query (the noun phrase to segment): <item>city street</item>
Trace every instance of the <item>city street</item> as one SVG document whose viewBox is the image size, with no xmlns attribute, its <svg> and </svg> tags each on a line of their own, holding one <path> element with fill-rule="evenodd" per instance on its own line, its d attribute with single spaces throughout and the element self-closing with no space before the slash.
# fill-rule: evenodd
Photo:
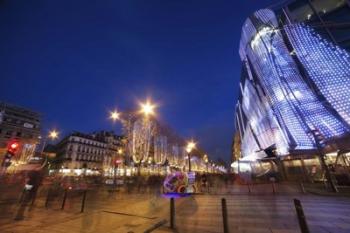
<svg viewBox="0 0 350 233">
<path fill-rule="evenodd" d="M 0 64 L 1 88 L 0 97 L 0 233 L 289 233 L 350 233 L 350 0 L 317 0 L 175 1 L 153 0 L 112 1 L 60 0 L 18 1 L 0 0 Z"/>
<path fill-rule="evenodd" d="M 131 231 L 138 232 L 143 232 L 148 227 L 155 223 L 159 219 L 165 215 L 165 209 L 167 200 L 163 198 L 153 198 L 149 195 L 137 194 L 110 194 L 106 192 L 99 192 L 91 191 L 87 196 L 86 204 L 84 213 L 80 213 L 81 203 L 81 196 L 74 196 L 71 198 L 68 196 L 64 210 L 61 210 L 62 199 L 57 200 L 49 205 L 48 209 L 44 208 L 45 202 L 45 198 L 41 198 L 37 199 L 35 206 L 31 211 L 26 213 L 23 221 L 16 221 L 12 220 L 14 213 L 10 213 L 6 216 L 2 216 L 0 231 L 3 232 L 93 232 L 127 232 Z M 10 208 L 15 211 L 15 205 Z"/>
<path fill-rule="evenodd" d="M 33 209 L 25 214 L 25 219 L 21 221 L 12 221 L 13 214 L 9 210 L 7 216 L 2 215 L 0 231 L 8 233 L 27 232 L 126 232 L 144 232 L 163 220 L 167 220 L 166 224 L 154 230 L 154 232 L 223 232 L 221 208 L 221 198 L 225 198 L 227 202 L 228 220 L 230 232 L 265 233 L 295 233 L 300 232 L 292 198 L 297 198 L 301 200 L 309 227 L 311 232 L 320 233 L 326 232 L 343 233 L 350 231 L 350 198 L 326 197 L 300 193 L 292 188 L 276 194 L 271 193 L 271 186 L 267 184 L 252 188 L 252 193 L 248 193 L 245 186 L 234 186 L 227 189 L 221 188 L 220 192 L 208 194 L 199 194 L 175 198 L 175 230 L 169 229 L 169 196 L 162 195 L 157 197 L 151 193 L 130 194 L 123 192 L 109 193 L 105 190 L 88 191 L 84 213 L 80 213 L 81 203 L 81 195 L 69 194 L 64 210 L 60 210 L 62 199 L 53 200 L 46 210 L 44 196 L 38 198 Z M 17 207 L 11 206 L 12 211 Z"/>
</svg>

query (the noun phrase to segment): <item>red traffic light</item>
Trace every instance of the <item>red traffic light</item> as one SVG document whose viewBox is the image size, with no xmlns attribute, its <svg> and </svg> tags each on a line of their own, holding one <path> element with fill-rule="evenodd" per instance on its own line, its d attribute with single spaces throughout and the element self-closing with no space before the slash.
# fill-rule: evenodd
<svg viewBox="0 0 350 233">
<path fill-rule="evenodd" d="M 9 154 L 14 155 L 18 150 L 20 146 L 20 145 L 17 141 L 13 141 L 8 144 L 8 148 L 6 149 L 8 149 L 8 153 L 11 153 Z"/>
<path fill-rule="evenodd" d="M 12 143 L 10 146 L 10 148 L 14 150 L 18 148 L 19 146 L 19 144 L 15 142 L 16 143 Z"/>
<path fill-rule="evenodd" d="M 122 160 L 121 159 L 117 159 L 114 161 L 115 165 L 118 165 L 122 163 Z"/>
</svg>

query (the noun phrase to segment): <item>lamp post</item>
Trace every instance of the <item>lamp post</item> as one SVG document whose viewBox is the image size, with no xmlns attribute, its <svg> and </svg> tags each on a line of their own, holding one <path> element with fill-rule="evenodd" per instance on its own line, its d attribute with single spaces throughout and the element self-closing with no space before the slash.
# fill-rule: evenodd
<svg viewBox="0 0 350 233">
<path fill-rule="evenodd" d="M 143 123 L 145 127 L 149 127 L 150 121 L 150 117 L 155 115 L 155 109 L 157 106 L 149 101 L 148 99 L 146 102 L 138 104 L 140 105 L 140 110 L 139 112 L 144 116 L 143 121 Z M 138 153 L 140 156 L 138 166 L 138 176 L 142 175 L 141 174 L 141 166 L 144 159 L 148 159 L 144 157 L 146 156 L 142 151 Z M 146 142 L 145 140 L 140 148 L 145 147 L 147 148 Z M 143 152 L 145 152 L 144 150 Z M 146 153 L 148 153 L 147 151 Z M 135 162 L 137 162 L 136 160 Z"/>
<path fill-rule="evenodd" d="M 153 162 L 151 157 L 149 157 L 148 160 L 148 175 L 151 175 L 152 162 Z"/>
<path fill-rule="evenodd" d="M 208 156 L 206 153 L 203 157 L 203 159 L 206 165 L 206 173 L 208 173 L 208 165 L 209 159 L 208 161 Z"/>
<path fill-rule="evenodd" d="M 50 139 L 53 141 L 58 138 L 59 134 L 60 133 L 56 130 L 54 129 L 50 131 L 49 131 L 48 135 L 44 137 L 43 141 L 43 145 L 40 152 L 41 157 L 43 157 L 43 153 L 46 145 L 47 144 L 47 140 Z M 40 167 L 42 168 L 46 165 L 48 158 L 48 156 L 45 156 L 45 160 L 42 166 Z"/>
<path fill-rule="evenodd" d="M 114 165 L 114 183 L 113 181 L 115 189 L 116 191 L 117 185 L 117 172 L 119 164 L 122 162 L 120 158 L 115 158 Z M 121 156 L 123 152 L 123 151 L 120 147 L 117 152 L 119 157 L 120 156 Z"/>
<path fill-rule="evenodd" d="M 129 113 L 128 115 L 133 118 L 137 115 L 143 115 L 143 119 L 142 126 L 144 128 L 150 127 L 150 117 L 156 115 L 155 110 L 157 106 L 150 101 L 148 99 L 147 101 L 139 103 L 140 107 L 139 111 Z M 148 135 L 138 135 L 138 145 L 134 146 L 132 150 L 137 150 L 135 151 L 130 151 L 130 155 L 131 153 L 135 163 L 138 168 L 138 175 L 140 175 L 142 162 L 146 159 L 148 155 L 144 154 L 149 152 L 143 150 L 148 148 L 148 144 L 144 141 L 148 139 L 142 138 Z M 123 118 L 121 113 L 115 110 L 111 112 L 109 117 L 113 122 L 120 121 L 123 125 L 124 129 L 126 129 L 127 143 L 127 147 L 130 142 L 134 143 L 132 126 L 131 122 L 131 118 L 125 119 Z"/>
<path fill-rule="evenodd" d="M 41 156 L 43 153 L 48 139 L 54 140 L 58 138 L 59 134 L 59 132 L 54 129 L 54 130 L 49 131 L 48 135 L 45 137 L 44 138 L 43 145 L 41 149 Z"/>
<path fill-rule="evenodd" d="M 191 155 L 190 155 L 192 150 L 196 147 L 196 144 L 192 141 L 188 142 L 188 143 L 186 147 L 186 151 L 188 156 L 188 164 L 189 166 L 188 171 L 191 172 Z"/>
</svg>

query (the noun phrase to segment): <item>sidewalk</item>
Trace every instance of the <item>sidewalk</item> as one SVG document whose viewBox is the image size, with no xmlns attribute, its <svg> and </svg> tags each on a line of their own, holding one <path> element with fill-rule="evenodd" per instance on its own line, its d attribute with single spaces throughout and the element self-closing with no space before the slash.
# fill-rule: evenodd
<svg viewBox="0 0 350 233">
<path fill-rule="evenodd" d="M 312 195 L 297 195 L 293 196 L 285 195 L 264 195 L 260 196 L 256 195 L 224 195 L 220 196 L 202 195 L 196 195 L 176 205 L 175 230 L 170 229 L 168 224 L 157 229 L 152 233 L 168 233 L 172 232 L 177 233 L 223 233 L 223 224 L 221 204 L 221 198 L 226 198 L 227 204 L 227 211 L 228 225 L 230 232 L 241 233 L 300 233 L 300 230 L 293 201 L 294 198 L 298 198 L 302 203 L 307 222 L 310 232 L 325 233 L 350 233 L 350 200 L 346 198 L 316 196 Z"/>
<path fill-rule="evenodd" d="M 168 200 L 163 198 L 152 199 L 149 195 L 141 195 L 143 194 L 131 195 L 125 196 L 121 196 L 114 199 L 96 200 L 92 200 L 93 196 L 87 197 L 86 207 L 84 213 L 80 213 L 80 204 L 77 209 L 73 206 L 62 211 L 56 208 L 45 209 L 44 207 L 36 207 L 31 211 L 26 213 L 24 221 L 16 221 L 12 220 L 12 216 L 9 216 L 5 219 L 1 219 L 0 232 L 8 233 L 37 232 L 63 233 L 74 232 L 132 232 L 143 232 L 151 226 L 162 220 L 168 212 Z M 42 200 L 37 202 L 41 205 Z"/>
<path fill-rule="evenodd" d="M 254 185 L 249 194 L 246 186 L 233 186 L 228 190 L 218 190 L 213 194 L 202 193 L 201 195 L 191 195 L 175 199 L 176 221 L 177 230 L 171 230 L 169 226 L 169 199 L 163 196 L 156 197 L 153 193 L 111 193 L 104 190 L 91 190 L 87 192 L 84 214 L 80 213 L 82 200 L 81 193 L 69 193 L 64 210 L 61 210 L 62 202 L 62 195 L 59 195 L 49 203 L 48 209 L 44 208 L 46 195 L 41 195 L 36 201 L 32 211 L 26 213 L 23 221 L 13 221 L 15 205 L 8 204 L 6 208 L 2 208 L 0 219 L 0 233 L 44 232 L 57 233 L 87 233 L 91 232 L 102 233 L 141 233 L 163 220 L 168 220 L 166 224 L 151 232 L 160 233 L 179 232 L 183 233 L 222 232 L 221 198 L 226 198 L 230 231 L 235 232 L 259 233 L 263 232 L 274 233 L 300 233 L 293 203 L 293 198 L 301 199 L 310 228 L 315 232 L 350 233 L 350 199 L 338 197 L 326 197 L 301 194 L 298 186 L 284 185 L 276 185 L 274 194 L 270 183 L 266 185 Z"/>
</svg>

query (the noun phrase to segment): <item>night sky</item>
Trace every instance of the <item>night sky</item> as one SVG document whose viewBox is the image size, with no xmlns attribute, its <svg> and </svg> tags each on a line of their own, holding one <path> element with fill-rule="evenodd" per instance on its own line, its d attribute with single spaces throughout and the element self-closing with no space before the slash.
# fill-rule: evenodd
<svg viewBox="0 0 350 233">
<path fill-rule="evenodd" d="M 84 0 L 0 0 L 0 69 L 1 85 L 0 100 L 35 110 L 43 114 L 43 130 L 56 128 L 64 135 L 74 130 L 89 132 L 97 130 L 119 130 L 118 125 L 112 125 L 108 118 L 108 112 L 115 108 L 121 110 L 136 109 L 139 101 L 149 98 L 158 104 L 158 118 L 168 124 L 185 138 L 194 138 L 208 153 L 212 157 L 230 160 L 230 150 L 234 127 L 234 106 L 237 98 L 240 67 L 238 48 L 242 24 L 247 17 L 256 10 L 277 2 L 272 0 L 146 0 L 102 0 L 98 1 Z"/>
</svg>

